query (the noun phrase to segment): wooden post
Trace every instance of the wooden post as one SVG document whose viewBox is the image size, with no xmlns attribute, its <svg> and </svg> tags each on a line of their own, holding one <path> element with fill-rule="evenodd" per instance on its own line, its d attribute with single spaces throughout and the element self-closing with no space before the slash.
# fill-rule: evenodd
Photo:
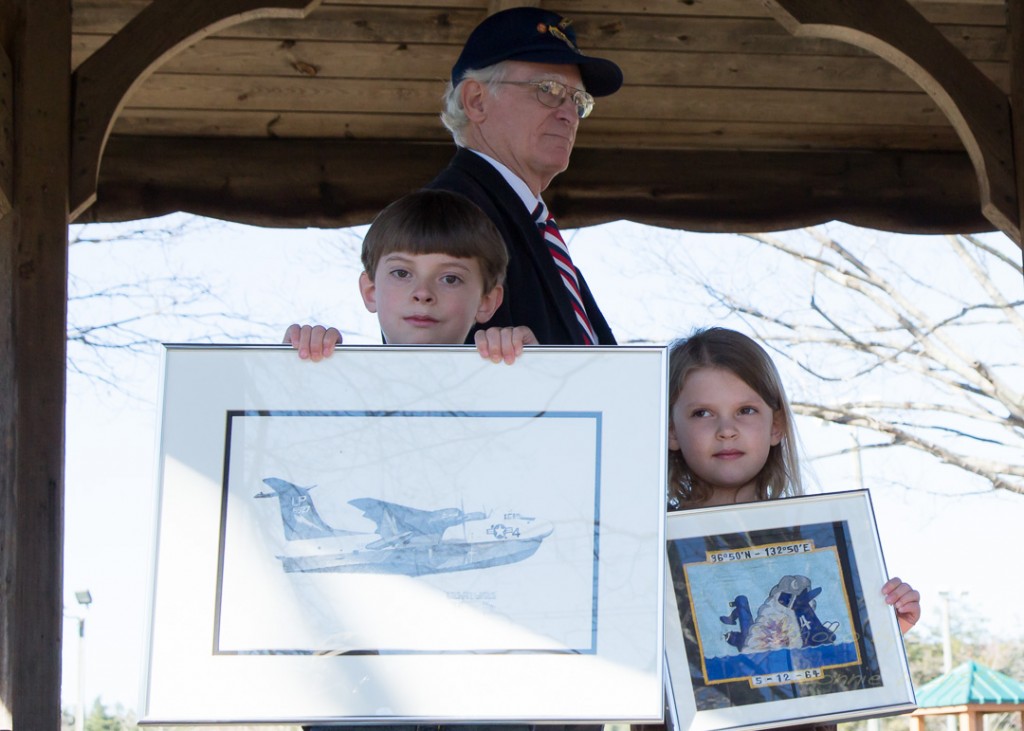
<svg viewBox="0 0 1024 731">
<path fill-rule="evenodd" d="M 1008 0 L 1008 13 L 1007 20 L 1010 45 L 1010 103 L 1015 156 L 1015 172 L 1018 191 L 1024 191 L 1024 71 L 1021 67 L 1024 62 L 1024 0 Z M 1018 198 L 1020 220 L 1024 228 L 1024 192 Z M 1024 242 L 1019 242 L 1023 250 Z"/>
<path fill-rule="evenodd" d="M 960 721 L 959 725 L 960 731 L 983 731 L 983 713 L 979 711 L 969 710 L 965 710 L 960 715 Z"/>
<path fill-rule="evenodd" d="M 13 352 L 13 299 L 11 295 L 13 280 L 13 249 L 9 246 L 12 216 L 9 209 L 0 221 L 0 730 L 7 731 L 13 728 L 11 709 L 12 684 L 11 645 L 14 636 L 13 587 L 15 568 L 15 542 L 14 527 L 15 505 L 13 467 L 14 421 L 13 417 L 14 389 L 13 359 L 6 355 Z M 11 0 L 0 0 L 0 43 L 8 60 L 13 38 L 13 30 L 17 23 L 17 9 Z M 5 165 L 9 170 L 13 170 L 13 138 L 9 146 L 0 151 Z M 7 199 L 10 204 L 12 199 L 11 180 L 8 180 Z M 13 78 L 10 92 L 13 96 Z"/>
<path fill-rule="evenodd" d="M 0 222 L 0 730 L 7 731 L 13 728 L 11 709 L 12 683 L 11 654 L 9 650 L 14 635 L 13 588 L 15 569 L 15 540 L 14 527 L 15 505 L 13 467 L 14 421 L 13 417 L 14 389 L 13 359 L 6 355 L 13 352 L 13 299 L 11 295 L 13 280 L 13 250 L 9 244 L 12 217 L 9 209 Z M 0 5 L 0 41 L 6 58 L 11 44 L 17 13 L 11 3 L 4 0 Z M 0 151 L 5 166 L 10 170 L 13 165 L 13 146 Z M 8 186 L 7 195 L 10 204 L 12 190 Z"/>
<path fill-rule="evenodd" d="M 13 80 L 12 210 L 0 220 L 0 550 L 0 728 L 22 731 L 52 731 L 60 727 L 60 683 L 62 604 L 63 462 L 64 438 L 68 188 L 70 124 L 70 4 L 65 0 L 6 0 L 0 7 L 5 34 L 10 34 L 9 54 Z"/>
<path fill-rule="evenodd" d="M 13 177 L 13 80 L 11 63 L 6 51 L 8 43 L 1 43 L 0 48 L 0 218 L 7 215 L 11 208 Z"/>
</svg>

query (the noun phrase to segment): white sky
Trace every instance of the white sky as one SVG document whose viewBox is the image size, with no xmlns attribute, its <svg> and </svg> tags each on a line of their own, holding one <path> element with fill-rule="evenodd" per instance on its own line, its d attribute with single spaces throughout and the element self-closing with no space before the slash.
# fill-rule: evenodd
<svg viewBox="0 0 1024 731">
<path fill-rule="evenodd" d="M 68 383 L 65 570 L 65 612 L 80 616 L 73 592 L 89 588 L 94 600 L 87 613 L 84 687 L 88 705 L 99 695 L 105 703 L 138 707 L 155 509 L 154 463 L 159 356 L 155 348 L 147 354 L 106 353 L 120 386 L 119 390 L 72 373 Z M 348 343 L 379 343 L 375 319 L 361 308 L 356 285 L 358 237 L 351 232 L 266 230 L 209 222 L 182 241 L 160 249 L 150 244 L 84 245 L 72 247 L 72 275 L 92 281 L 130 276 L 202 275 L 225 304 L 206 307 L 247 313 L 249 320 L 220 321 L 221 331 L 260 342 L 276 342 L 290 321 L 324 321 L 344 327 Z M 1024 496 L 977 493 L 985 486 L 908 450 L 867 452 L 863 467 L 863 484 L 871 489 L 888 568 L 920 589 L 925 598 L 923 626 L 938 627 L 938 591 L 967 592 L 952 609 L 985 617 L 990 631 L 1019 636 L 1024 622 L 1024 587 L 1005 575 L 1006 560 L 1019 558 L 1019 531 L 1024 522 Z M 729 238 L 671 232 L 620 223 L 578 232 L 570 241 L 575 261 L 584 272 L 620 342 L 637 339 L 659 342 L 688 333 L 693 327 L 717 324 L 719 315 L 696 285 L 662 266 L 665 256 L 684 263 L 693 276 L 756 289 L 765 300 L 785 296 L 797 286 L 767 265 L 753 271 L 746 255 L 740 261 Z M 814 459 L 852 445 L 848 432 L 802 420 L 799 427 L 813 492 L 860 488 L 857 468 L 852 456 Z M 958 286 L 957 269 L 932 258 L 933 240 L 902 238 L 889 243 L 941 275 L 942 286 Z M 75 619 L 65 620 L 63 703 L 77 703 L 79 647 Z M 154 338 L 172 342 L 192 341 L 210 332 L 210 323 L 155 319 L 149 330 Z M 996 354 L 1019 364 L 1024 342 L 999 342 Z M 778 362 L 792 395 L 797 375 L 789 364 Z M 1002 236 L 987 237 L 1019 260 L 1021 254 Z M 1020 300 L 1024 284 L 1017 280 L 1011 294 Z M 142 308 L 151 313 L 167 305 L 147 304 Z M 872 237 L 875 233 L 846 231 L 846 235 Z M 106 314 L 94 309 L 88 320 Z M 226 343 L 223 334 L 209 339 Z"/>
</svg>

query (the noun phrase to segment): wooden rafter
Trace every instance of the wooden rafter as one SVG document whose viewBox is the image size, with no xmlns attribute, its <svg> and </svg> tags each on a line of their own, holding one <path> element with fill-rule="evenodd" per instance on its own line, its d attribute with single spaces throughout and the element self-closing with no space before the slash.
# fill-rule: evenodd
<svg viewBox="0 0 1024 731">
<path fill-rule="evenodd" d="M 112 126 L 128 95 L 168 58 L 205 37 L 227 27 L 258 18 L 304 17 L 320 4 L 321 0 L 154 0 L 113 37 L 81 64 L 74 74 L 72 81 L 74 104 L 73 108 L 70 195 L 71 221 L 94 202 L 100 162 Z"/>
<path fill-rule="evenodd" d="M 905 0 L 874 0 L 870 3 L 852 3 L 841 0 L 763 0 L 781 24 L 794 35 L 835 39 L 861 47 L 889 61 L 915 81 L 936 103 L 949 120 L 966 148 L 976 171 L 983 215 L 1020 245 L 1022 241 L 1009 100 L 1006 95 Z"/>
<path fill-rule="evenodd" d="M 619 218 L 655 225 L 705 231 L 759 231 L 791 228 L 835 219 L 879 229 L 925 233 L 990 230 L 991 225 L 980 213 L 975 175 L 968 156 L 961 152 L 739 152 L 692 150 L 607 151 L 585 148 L 574 151 L 571 167 L 556 178 L 545 194 L 567 227 L 588 226 Z M 80 218 L 82 222 L 154 217 L 178 210 L 265 226 L 347 226 L 367 223 L 387 203 L 430 180 L 452 157 L 452 145 L 389 141 L 276 139 L 271 146 L 258 139 L 218 139 L 115 136 L 106 150 L 97 203 Z"/>
</svg>

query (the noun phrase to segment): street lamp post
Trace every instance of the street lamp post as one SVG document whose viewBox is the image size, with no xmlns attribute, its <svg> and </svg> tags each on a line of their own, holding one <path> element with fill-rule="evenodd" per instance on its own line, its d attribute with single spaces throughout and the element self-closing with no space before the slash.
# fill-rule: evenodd
<svg viewBox="0 0 1024 731">
<path fill-rule="evenodd" d="M 965 596 L 966 592 L 939 591 L 942 620 L 943 658 L 943 672 L 947 674 L 952 670 L 953 666 L 950 598 L 961 598 Z M 955 716 L 949 714 L 946 718 L 947 731 L 957 731 L 957 720 Z"/>
<path fill-rule="evenodd" d="M 76 731 L 84 731 L 85 703 L 84 683 L 85 657 L 85 613 L 77 617 L 78 623 L 78 706 L 75 718 L 75 725 Z M 91 593 L 87 590 L 74 592 L 77 602 L 87 611 L 92 601 Z"/>
</svg>

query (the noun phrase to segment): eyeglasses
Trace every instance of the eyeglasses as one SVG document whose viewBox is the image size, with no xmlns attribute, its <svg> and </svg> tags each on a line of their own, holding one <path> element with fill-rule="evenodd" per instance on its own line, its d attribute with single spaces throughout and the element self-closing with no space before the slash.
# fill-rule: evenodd
<svg viewBox="0 0 1024 731">
<path fill-rule="evenodd" d="M 553 80 L 541 80 L 539 81 L 502 81 L 498 83 L 504 84 L 535 87 L 537 100 L 546 107 L 557 108 L 561 106 L 568 96 L 575 106 L 579 119 L 586 118 L 594 108 L 594 98 L 587 92 Z"/>
</svg>

